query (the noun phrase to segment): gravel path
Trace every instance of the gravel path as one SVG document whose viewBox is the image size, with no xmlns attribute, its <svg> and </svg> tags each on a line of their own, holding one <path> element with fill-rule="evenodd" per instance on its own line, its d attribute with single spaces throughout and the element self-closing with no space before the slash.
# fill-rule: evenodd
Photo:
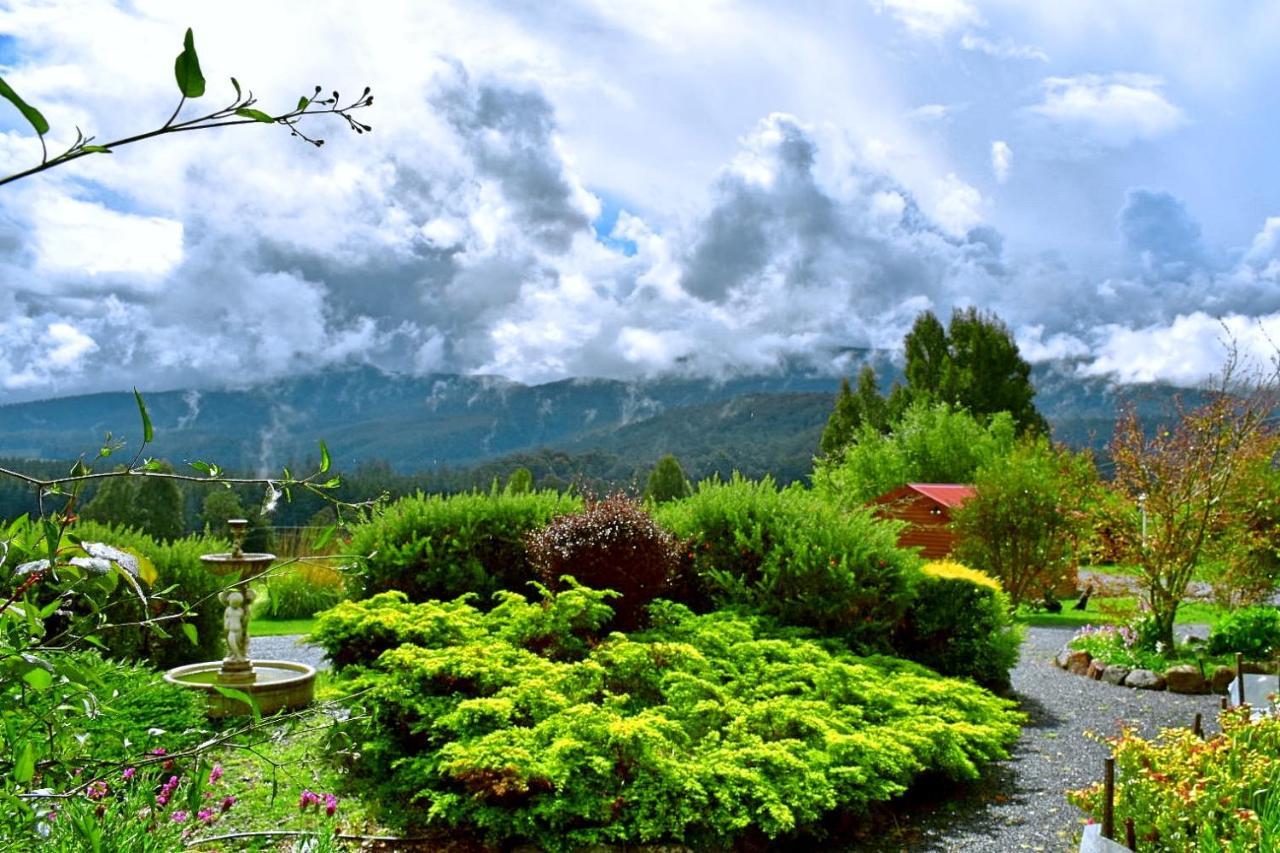
<svg viewBox="0 0 1280 853">
<path fill-rule="evenodd" d="M 999 764 L 961 800 L 945 799 L 954 790 L 940 790 L 938 803 L 921 803 L 896 819 L 898 825 L 891 838 L 846 849 L 873 851 L 1044 851 L 1055 853 L 1070 850 L 1084 815 L 1066 802 L 1063 791 L 1084 786 L 1101 778 L 1105 747 L 1084 736 L 1087 731 L 1111 734 L 1121 720 L 1128 721 L 1150 736 L 1163 726 L 1190 726 L 1196 712 L 1203 712 L 1207 728 L 1216 728 L 1217 696 L 1190 696 L 1117 687 L 1063 672 L 1052 665 L 1052 658 L 1075 631 L 1071 628 L 1028 628 L 1020 662 L 1011 675 L 1015 697 L 1030 718 L 1010 760 Z"/>
<path fill-rule="evenodd" d="M 324 658 L 324 652 L 320 647 L 303 643 L 300 634 L 262 637 L 250 636 L 250 658 L 261 660 L 278 660 L 293 661 L 307 664 L 319 670 L 329 669 L 329 664 Z"/>
</svg>

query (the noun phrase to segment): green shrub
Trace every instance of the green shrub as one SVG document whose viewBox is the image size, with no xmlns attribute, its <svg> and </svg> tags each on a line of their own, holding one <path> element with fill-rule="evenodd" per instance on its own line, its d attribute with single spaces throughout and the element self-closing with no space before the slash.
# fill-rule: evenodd
<svg viewBox="0 0 1280 853">
<path fill-rule="evenodd" d="M 446 496 L 416 494 L 393 503 L 372 520 L 353 529 L 350 551 L 360 555 L 351 578 L 357 598 L 393 590 L 403 591 L 411 600 L 451 599 L 468 592 L 479 594 L 479 603 L 484 606 L 493 592 L 503 589 L 524 592 L 535 575 L 527 559 L 524 536 L 548 523 L 553 517 L 580 509 L 581 500 L 551 491 L 524 493 L 467 494 Z"/>
<path fill-rule="evenodd" d="M 601 593 L 574 587 L 537 605 L 504 599 L 511 611 L 497 618 L 461 603 L 437 625 L 434 641 L 391 649 L 361 679 L 372 688 L 366 703 L 369 720 L 354 719 L 345 732 L 359 743 L 354 779 L 385 803 L 401 804 L 404 820 L 483 834 L 491 843 L 531 842 L 552 851 L 593 844 L 674 841 L 705 848 L 756 830 L 771 838 L 804 832 L 833 811 L 859 812 L 902 793 L 923 773 L 955 780 L 975 779 L 984 763 L 1004 757 L 1019 731 L 1013 706 L 972 684 L 941 678 L 911 662 L 860 658 L 799 636 L 797 629 L 777 629 L 769 619 L 724 611 L 698 616 L 682 606 L 660 601 L 651 607 L 652 630 L 629 636 L 617 632 L 566 657 L 561 644 L 579 637 L 561 621 L 550 645 L 526 627 L 561 609 L 566 595 L 579 599 L 570 612 L 591 615 L 580 627 L 598 622 Z M 387 599 L 340 607 L 375 610 L 395 602 Z"/>
<path fill-rule="evenodd" d="M 151 601 L 152 618 L 182 613 L 182 604 L 191 606 L 191 614 L 181 619 L 166 619 L 151 627 L 129 626 L 102 630 L 96 634 L 111 656 L 122 659 L 145 660 L 160 669 L 221 657 L 223 650 L 223 608 L 215 596 L 226 581 L 209 572 L 200 559 L 200 555 L 230 550 L 227 543 L 216 539 L 194 536 L 162 543 L 145 534 L 125 528 L 115 528 L 92 522 L 79 522 L 70 531 L 85 541 L 99 541 L 136 552 L 148 559 L 156 570 L 157 578 L 148 594 L 157 594 Z M 137 622 L 144 617 L 140 602 L 128 587 L 120 585 L 104 609 L 104 614 L 111 623 Z M 197 643 L 192 644 L 181 626 L 185 622 L 196 628 Z"/>
<path fill-rule="evenodd" d="M 934 562 L 924 567 L 908 612 L 894 645 L 906 656 L 945 675 L 970 678 L 986 686 L 1003 687 L 1009 684 L 1009 670 L 1017 663 L 1021 637 L 1010 619 L 1009 601 L 998 582 L 984 574 L 951 562 Z"/>
<path fill-rule="evenodd" d="M 780 491 L 770 479 L 752 483 L 736 475 L 729 483 L 703 482 L 691 498 L 661 505 L 654 512 L 662 525 L 686 541 L 693 587 L 683 599 L 698 609 L 708 601 L 718 605 L 744 605 L 790 624 L 814 628 L 823 634 L 840 636 L 860 651 L 884 650 L 910 599 L 910 584 L 918 558 L 896 546 L 897 523 L 874 519 L 866 510 L 841 511 L 796 484 Z"/>
<path fill-rule="evenodd" d="M 540 603 L 530 603 L 517 593 L 506 591 L 495 593 L 500 602 L 486 614 L 472 606 L 473 594 L 453 600 L 411 603 L 401 591 L 386 592 L 358 602 L 347 601 L 320 615 L 308 640 L 322 647 L 337 669 L 353 665 L 370 665 L 384 652 L 406 643 L 422 646 L 446 646 L 478 642 L 491 633 L 554 658 L 582 655 L 614 614 L 605 601 L 617 597 L 617 593 L 587 589 L 568 577 L 560 578 L 561 591 L 552 596 L 544 585 L 532 584 L 542 596 Z"/>
<path fill-rule="evenodd" d="M 263 583 L 267 593 L 265 605 L 260 615 L 273 619 L 307 619 L 319 612 L 333 607 L 344 598 L 344 579 L 340 572 L 322 563 L 301 560 L 269 572 Z"/>
<path fill-rule="evenodd" d="M 555 588 L 561 576 L 571 575 L 585 586 L 616 591 L 620 596 L 612 604 L 615 614 L 614 627 L 630 630 L 638 625 L 646 607 L 670 586 L 680 566 L 681 553 L 678 541 L 659 526 L 639 502 L 624 495 L 614 495 L 598 501 L 589 501 L 580 512 L 557 517 L 544 527 L 526 536 L 529 560 L 545 585 Z"/>
<path fill-rule="evenodd" d="M 1226 615 L 1213 627 L 1209 637 L 1209 650 L 1211 654 L 1228 654 L 1240 652 L 1250 659 L 1259 660 L 1265 659 L 1280 648 L 1280 611 L 1271 606 L 1256 606 L 1237 610 Z"/>
</svg>

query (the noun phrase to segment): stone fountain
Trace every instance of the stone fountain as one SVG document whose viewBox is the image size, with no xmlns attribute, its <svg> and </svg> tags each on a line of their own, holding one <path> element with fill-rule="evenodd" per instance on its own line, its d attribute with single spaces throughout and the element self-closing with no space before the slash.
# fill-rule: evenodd
<svg viewBox="0 0 1280 853">
<path fill-rule="evenodd" d="M 248 523 L 244 518 L 227 521 L 233 536 L 232 552 L 203 555 L 201 559 L 209 571 L 218 576 L 228 578 L 232 583 L 217 596 L 225 608 L 223 624 L 227 651 L 223 660 L 197 663 L 175 668 L 165 673 L 165 681 L 187 688 L 203 690 L 206 694 L 209 717 L 220 717 L 248 714 L 251 710 L 244 701 L 224 695 L 217 687 L 233 689 L 252 696 L 262 714 L 303 707 L 313 700 L 316 670 L 312 667 L 298 662 L 271 660 L 251 660 L 249 655 L 250 611 L 256 596 L 249 583 L 267 570 L 275 559 L 273 554 L 244 552 L 242 546 Z"/>
</svg>

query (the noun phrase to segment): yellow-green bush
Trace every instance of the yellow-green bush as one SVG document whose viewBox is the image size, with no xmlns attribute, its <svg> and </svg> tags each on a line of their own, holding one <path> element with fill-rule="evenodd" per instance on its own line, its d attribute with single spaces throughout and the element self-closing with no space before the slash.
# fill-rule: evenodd
<svg viewBox="0 0 1280 853">
<path fill-rule="evenodd" d="M 984 685 L 999 687 L 1007 685 L 1010 670 L 1017 662 L 1021 637 L 1010 616 L 1009 602 L 998 581 L 983 573 L 954 562 L 940 561 L 924 565 L 914 589 L 914 596 L 895 640 L 895 645 L 901 653 L 946 675 L 971 678 Z"/>
<path fill-rule="evenodd" d="M 354 779 L 384 802 L 401 804 L 405 821 L 480 833 L 493 843 L 531 842 L 554 851 L 598 843 L 682 842 L 696 847 L 729 842 L 747 832 L 800 838 L 831 812 L 860 813 L 907 790 L 922 773 L 958 780 L 975 779 L 984 763 L 1004 757 L 1019 728 L 1013 705 L 972 684 L 943 678 L 907 661 L 854 657 L 762 617 L 726 612 L 696 615 L 682 606 L 659 601 L 651 607 L 651 630 L 631 635 L 591 636 L 609 617 L 605 593 L 573 586 L 533 604 L 508 595 L 497 609 L 483 614 L 463 601 L 411 605 L 395 595 L 344 605 L 322 618 L 321 630 L 355 648 L 366 630 L 369 650 L 391 638 L 417 638 L 384 653 L 358 677 L 369 689 L 366 719 L 355 718 L 345 733 L 359 744 Z"/>
</svg>

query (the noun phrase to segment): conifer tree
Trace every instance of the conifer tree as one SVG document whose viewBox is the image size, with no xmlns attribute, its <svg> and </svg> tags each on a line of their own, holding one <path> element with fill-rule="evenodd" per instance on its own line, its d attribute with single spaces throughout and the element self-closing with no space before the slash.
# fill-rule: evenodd
<svg viewBox="0 0 1280 853">
<path fill-rule="evenodd" d="M 659 503 L 688 497 L 693 491 L 681 465 L 674 455 L 668 454 L 660 458 L 649 475 L 643 495 L 645 500 Z"/>
</svg>

